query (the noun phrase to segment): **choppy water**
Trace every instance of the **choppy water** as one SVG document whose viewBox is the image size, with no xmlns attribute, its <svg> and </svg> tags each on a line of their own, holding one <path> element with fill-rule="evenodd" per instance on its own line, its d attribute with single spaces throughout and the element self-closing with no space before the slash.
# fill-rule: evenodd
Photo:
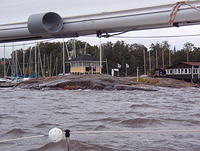
<svg viewBox="0 0 200 151">
<path fill-rule="evenodd" d="M 72 131 L 83 130 L 133 130 L 182 129 L 200 129 L 200 89 L 191 88 L 177 89 L 161 88 L 156 92 L 130 91 L 78 91 L 42 91 L 24 90 L 0 89 L 0 140 L 28 136 L 44 134 L 48 134 L 49 129 L 56 127 L 64 129 L 68 128 Z M 200 151 L 200 133 L 177 133 L 152 134 L 147 133 L 127 134 L 81 134 L 71 135 L 71 151 L 159 151 Z M 0 144 L 0 151 L 66 151 L 65 142 L 55 143 L 49 143 L 48 138 L 45 137 L 41 138 Z"/>
</svg>

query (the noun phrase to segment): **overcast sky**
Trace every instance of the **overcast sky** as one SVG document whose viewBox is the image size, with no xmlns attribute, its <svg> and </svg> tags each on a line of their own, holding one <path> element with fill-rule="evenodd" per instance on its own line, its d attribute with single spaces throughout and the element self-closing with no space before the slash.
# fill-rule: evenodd
<svg viewBox="0 0 200 151">
<path fill-rule="evenodd" d="M 136 0 L 75 0 L 71 1 L 67 0 L 42 0 L 38 1 L 34 0 L 1 0 L 0 11 L 1 11 L 0 16 L 0 24 L 11 23 L 15 22 L 26 21 L 31 14 L 40 13 L 51 11 L 56 12 L 63 17 L 89 14 L 103 12 L 128 9 L 137 8 L 156 5 L 172 3 L 176 3 L 177 0 L 155 0 L 151 1 L 147 0 L 140 1 L 137 4 Z M 195 25 L 197 26 L 192 26 L 176 28 L 159 29 L 138 31 L 130 32 L 125 34 L 125 36 L 146 36 L 169 35 L 179 35 L 184 34 L 182 35 L 193 34 L 200 34 L 200 25 Z M 111 41 L 123 40 L 129 43 L 140 43 L 145 45 L 148 49 L 151 43 L 160 42 L 167 40 L 173 48 L 175 45 L 178 49 L 182 48 L 182 47 L 185 42 L 190 42 L 195 44 L 195 46 L 200 46 L 199 37 L 187 37 L 183 38 L 177 38 L 143 39 L 116 39 L 112 38 L 106 39 L 102 39 L 102 42 Z M 89 44 L 99 44 L 99 39 L 97 38 L 81 37 L 77 39 L 91 43 Z M 6 48 L 6 56 L 8 57 L 12 49 L 13 48 Z M 4 49 L 0 48 L 0 58 L 3 57 L 3 50 Z"/>
</svg>

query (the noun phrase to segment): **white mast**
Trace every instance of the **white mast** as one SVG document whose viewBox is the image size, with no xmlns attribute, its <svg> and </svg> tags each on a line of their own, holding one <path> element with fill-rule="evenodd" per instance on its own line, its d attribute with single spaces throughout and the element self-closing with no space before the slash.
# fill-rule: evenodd
<svg viewBox="0 0 200 151">
<path fill-rule="evenodd" d="M 35 40 L 35 74 L 37 78 L 37 42 Z"/>
<path fill-rule="evenodd" d="M 102 50 L 101 37 L 99 37 L 100 41 L 99 50 L 100 48 L 100 74 L 102 74 Z"/>
<path fill-rule="evenodd" d="M 5 53 L 5 43 L 4 45 L 4 79 L 6 76 L 6 66 Z"/>
<path fill-rule="evenodd" d="M 63 52 L 63 75 L 65 75 L 65 71 L 66 73 L 65 68 L 65 42 L 63 38 L 63 50 L 62 48 Z"/>
</svg>

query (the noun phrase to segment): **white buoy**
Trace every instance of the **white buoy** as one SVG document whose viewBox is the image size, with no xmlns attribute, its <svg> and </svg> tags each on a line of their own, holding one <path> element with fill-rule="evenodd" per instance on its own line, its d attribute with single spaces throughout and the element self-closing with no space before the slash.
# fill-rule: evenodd
<svg viewBox="0 0 200 151">
<path fill-rule="evenodd" d="M 57 128 L 52 128 L 49 132 L 49 139 L 50 141 L 55 143 L 61 141 L 63 138 L 63 131 L 61 129 Z"/>
</svg>

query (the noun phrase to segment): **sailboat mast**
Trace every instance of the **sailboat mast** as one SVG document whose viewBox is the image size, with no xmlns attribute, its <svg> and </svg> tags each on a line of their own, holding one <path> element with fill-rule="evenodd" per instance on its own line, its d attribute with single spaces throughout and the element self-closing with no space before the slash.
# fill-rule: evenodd
<svg viewBox="0 0 200 151">
<path fill-rule="evenodd" d="M 4 79 L 6 76 L 6 66 L 5 53 L 5 43 L 4 45 Z"/>
<path fill-rule="evenodd" d="M 37 78 L 37 42 L 35 40 L 35 75 Z"/>
<path fill-rule="evenodd" d="M 63 75 L 65 75 L 65 43 L 63 38 Z"/>
</svg>

